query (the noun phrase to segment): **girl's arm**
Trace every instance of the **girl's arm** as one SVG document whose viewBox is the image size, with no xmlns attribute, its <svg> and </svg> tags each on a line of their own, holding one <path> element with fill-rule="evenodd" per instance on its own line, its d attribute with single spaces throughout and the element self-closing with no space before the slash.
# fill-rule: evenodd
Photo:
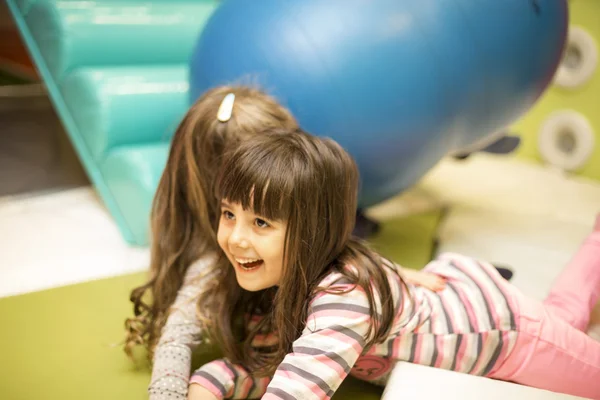
<svg viewBox="0 0 600 400">
<path fill-rule="evenodd" d="M 433 291 L 440 291 L 444 289 L 446 284 L 446 279 L 443 277 L 437 274 L 423 270 L 416 270 L 405 268 L 398 264 L 385 259 L 383 259 L 386 266 L 396 271 L 401 276 L 405 283 L 415 286 L 421 286 Z"/>
<path fill-rule="evenodd" d="M 188 398 L 190 400 L 238 399 L 257 399 L 262 397 L 271 379 L 270 377 L 254 377 L 244 368 L 238 365 L 233 364 L 226 359 L 220 359 L 208 363 L 204 365 L 193 374 L 190 380 L 190 394 Z M 206 390 L 198 390 L 196 394 L 194 386 L 198 386 Z M 210 392 L 211 396 L 206 392 Z"/>
<path fill-rule="evenodd" d="M 201 286 L 198 278 L 208 266 L 209 260 L 203 259 L 190 266 L 186 274 L 183 285 L 180 289 L 161 334 L 159 341 L 156 347 L 153 361 L 152 376 L 148 391 L 150 400 L 182 400 L 186 399 L 191 366 L 191 359 L 192 349 L 199 344 L 202 330 L 196 315 L 196 301 L 201 291 Z"/>
<path fill-rule="evenodd" d="M 405 282 L 417 286 L 421 286 L 433 291 L 440 291 L 444 289 L 446 282 L 444 278 L 439 275 L 429 272 L 421 270 L 415 270 L 396 266 L 397 269 Z"/>
<path fill-rule="evenodd" d="M 301 336 L 293 344 L 293 352 L 287 355 L 279 366 L 262 399 L 330 399 L 348 374 L 363 351 L 370 320 L 368 300 L 362 288 L 357 288 L 348 293 L 342 294 L 321 293 L 312 303 L 311 313 L 308 317 L 306 326 Z"/>
<path fill-rule="evenodd" d="M 287 355 L 279 366 L 273 378 L 255 378 L 242 367 L 231 363 L 225 359 L 217 360 L 204 365 L 194 373 L 190 381 L 190 400 L 209 400 L 229 398 L 238 399 L 329 399 L 345 378 L 363 350 L 365 342 L 364 338 L 369 325 L 369 303 L 363 290 L 358 288 L 346 294 L 334 294 L 322 293 L 311 303 L 312 311 L 308 317 L 306 326 L 301 336 L 293 343 L 293 352 Z M 197 384 L 201 387 L 196 398 L 192 387 Z"/>
</svg>

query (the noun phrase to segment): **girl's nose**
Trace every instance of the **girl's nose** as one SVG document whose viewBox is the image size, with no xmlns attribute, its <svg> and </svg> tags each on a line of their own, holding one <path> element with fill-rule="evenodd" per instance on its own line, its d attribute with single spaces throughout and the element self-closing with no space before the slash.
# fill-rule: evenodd
<svg viewBox="0 0 600 400">
<path fill-rule="evenodd" d="M 229 241 L 230 245 L 238 248 L 245 249 L 249 247 L 249 243 L 246 237 L 246 233 L 244 232 L 244 228 L 237 223 L 230 236 Z"/>
</svg>

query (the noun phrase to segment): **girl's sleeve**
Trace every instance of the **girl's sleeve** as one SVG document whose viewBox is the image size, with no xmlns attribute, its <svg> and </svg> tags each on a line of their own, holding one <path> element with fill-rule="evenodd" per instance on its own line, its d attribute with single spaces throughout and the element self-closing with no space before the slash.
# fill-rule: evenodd
<svg viewBox="0 0 600 400">
<path fill-rule="evenodd" d="M 341 294 L 321 293 L 312 303 L 306 326 L 302 334 L 293 344 L 292 353 L 288 354 L 279 366 L 262 399 L 272 400 L 277 399 L 330 399 L 348 374 L 363 351 L 370 318 L 368 300 L 363 290 L 357 287 L 349 293 Z"/>
<path fill-rule="evenodd" d="M 233 364 L 226 359 L 220 359 L 208 363 L 204 365 L 199 369 L 195 371 L 190 380 L 190 383 L 199 384 L 210 391 L 219 399 L 256 399 L 262 397 L 271 379 L 270 377 L 253 377 L 244 367 Z"/>
<path fill-rule="evenodd" d="M 179 291 L 168 318 L 163 328 L 154 356 L 151 381 L 148 390 L 150 400 L 160 400 L 164 399 L 175 400 L 186 400 L 191 366 L 192 351 L 201 341 L 202 328 L 196 315 L 196 301 L 202 289 L 199 277 L 207 266 L 207 260 L 200 260 L 189 267 L 182 286 Z"/>
</svg>

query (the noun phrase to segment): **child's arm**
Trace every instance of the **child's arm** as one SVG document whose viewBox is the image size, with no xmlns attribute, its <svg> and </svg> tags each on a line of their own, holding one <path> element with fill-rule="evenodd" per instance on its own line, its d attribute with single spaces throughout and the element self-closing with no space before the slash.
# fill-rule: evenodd
<svg viewBox="0 0 600 400">
<path fill-rule="evenodd" d="M 414 270 L 397 266 L 399 272 L 402 277 L 406 283 L 412 284 L 416 286 L 421 286 L 433 291 L 439 291 L 444 289 L 446 282 L 444 278 L 439 275 L 429 272 L 421 270 Z"/>
<path fill-rule="evenodd" d="M 225 359 L 217 360 L 204 365 L 194 373 L 190 380 L 190 384 L 197 384 L 206 389 L 218 400 L 226 398 L 301 399 L 329 399 L 345 378 L 363 350 L 365 337 L 369 323 L 369 304 L 364 292 L 359 288 L 345 294 L 321 294 L 312 302 L 312 312 L 307 319 L 307 324 L 300 338 L 293 343 L 293 353 L 287 355 L 277 370 L 274 378 L 255 378 L 242 367 L 231 363 Z M 209 400 L 204 390 L 197 398 L 191 396 L 188 400 Z"/>
<path fill-rule="evenodd" d="M 226 359 L 221 359 L 210 362 L 204 365 L 193 374 L 190 380 L 190 393 L 193 394 L 192 390 L 193 386 L 199 385 L 213 394 L 212 399 L 222 399 L 226 398 L 241 399 L 256 399 L 262 397 L 271 379 L 270 377 L 255 378 L 244 368 L 238 365 L 233 364 Z M 197 397 L 190 395 L 189 400 L 208 400 L 208 396 L 202 396 L 206 393 L 202 393 Z"/>
<path fill-rule="evenodd" d="M 348 374 L 363 351 L 370 319 L 369 312 L 369 303 L 363 289 L 357 288 L 346 294 L 320 294 L 311 304 L 311 313 L 308 317 L 306 326 L 301 336 L 293 344 L 293 351 L 284 358 L 268 387 L 264 399 L 330 399 Z"/>
<path fill-rule="evenodd" d="M 405 283 L 417 286 L 421 286 L 433 291 L 440 291 L 444 289 L 446 284 L 446 279 L 438 274 L 423 270 L 415 270 L 403 267 L 386 259 L 383 259 L 386 266 L 396 271 L 402 278 Z"/>
<path fill-rule="evenodd" d="M 312 312 L 307 319 L 307 324 L 300 338 L 293 343 L 293 353 L 287 355 L 277 370 L 274 377 L 257 378 L 252 376 L 242 367 L 231 363 L 225 359 L 217 360 L 204 365 L 194 373 L 190 380 L 191 386 L 197 384 L 212 393 L 216 399 L 232 398 L 295 399 L 329 399 L 344 379 L 362 352 L 364 345 L 364 340 L 369 324 L 369 303 L 363 290 L 359 288 L 345 294 L 320 294 L 312 303 Z M 189 400 L 208 400 L 207 392 L 202 389 L 197 398 L 190 395 Z"/>
<path fill-rule="evenodd" d="M 159 400 L 166 399 L 175 400 L 186 399 L 191 366 L 191 359 L 192 349 L 200 343 L 201 327 L 196 316 L 196 301 L 201 291 L 201 286 L 198 278 L 207 266 L 207 260 L 200 260 L 189 267 L 183 285 L 179 291 L 156 348 L 153 361 L 152 376 L 148 391 L 151 400 Z"/>
</svg>

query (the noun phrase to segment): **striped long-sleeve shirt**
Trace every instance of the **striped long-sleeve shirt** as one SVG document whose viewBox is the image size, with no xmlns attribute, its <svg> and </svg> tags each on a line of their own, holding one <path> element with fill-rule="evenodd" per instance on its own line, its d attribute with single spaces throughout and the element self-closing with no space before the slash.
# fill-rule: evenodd
<svg viewBox="0 0 600 400">
<path fill-rule="evenodd" d="M 321 293 L 312 300 L 305 328 L 300 336 L 293 344 L 293 351 L 285 357 L 272 378 L 254 378 L 243 367 L 235 365 L 224 359 L 208 363 L 194 373 L 190 380 L 207 388 L 219 398 L 308 399 L 329 399 L 348 375 L 384 385 L 394 364 L 399 360 L 477 375 L 487 375 L 509 355 L 515 343 L 518 328 L 510 293 L 511 289 L 492 266 L 461 255 L 445 254 L 430 263 L 425 269 L 448 278 L 444 291 L 433 292 L 424 288 L 402 284 L 394 273 L 387 271 L 396 310 L 394 324 L 386 340 L 365 350 L 365 338 L 369 325 L 369 304 L 365 293 L 360 287 L 343 294 Z M 331 273 L 320 286 L 330 285 L 340 279 L 340 273 Z M 345 285 L 337 283 L 336 287 Z"/>
</svg>

